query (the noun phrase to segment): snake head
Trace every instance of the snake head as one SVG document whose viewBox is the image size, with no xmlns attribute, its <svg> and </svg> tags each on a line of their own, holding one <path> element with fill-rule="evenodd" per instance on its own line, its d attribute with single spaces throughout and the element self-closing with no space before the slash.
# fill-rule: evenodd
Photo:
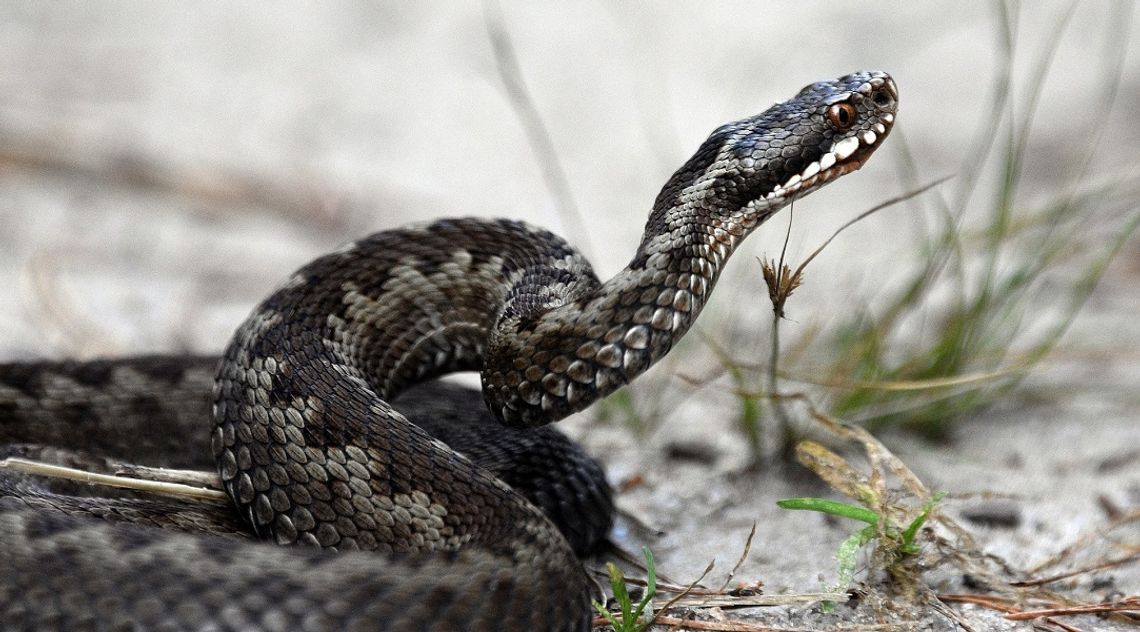
<svg viewBox="0 0 1140 632">
<path fill-rule="evenodd" d="M 777 104 L 758 115 L 723 125 L 712 133 L 691 160 L 676 173 L 660 194 L 656 209 L 717 208 L 726 228 L 749 230 L 793 200 L 861 167 L 889 134 L 896 116 L 898 97 L 896 84 L 887 73 L 876 71 L 861 71 L 833 80 L 810 84 L 789 100 Z"/>
<path fill-rule="evenodd" d="M 897 108 L 897 89 L 892 79 L 883 72 L 858 72 L 832 81 L 816 82 L 758 115 L 720 126 L 670 179 L 659 194 L 634 257 L 623 271 L 600 285 L 590 275 L 569 294 L 571 260 L 543 255 L 534 259 L 555 261 L 539 274 L 529 272 L 517 278 L 544 280 L 541 285 L 521 285 L 508 291 L 517 299 L 497 322 L 482 367 L 483 390 L 489 409 L 510 426 L 536 425 L 565 417 L 628 383 L 669 352 L 702 310 L 724 265 L 742 239 L 778 209 L 843 175 L 859 168 L 883 142 L 893 125 Z M 564 294 L 550 301 L 551 287 Z"/>
</svg>

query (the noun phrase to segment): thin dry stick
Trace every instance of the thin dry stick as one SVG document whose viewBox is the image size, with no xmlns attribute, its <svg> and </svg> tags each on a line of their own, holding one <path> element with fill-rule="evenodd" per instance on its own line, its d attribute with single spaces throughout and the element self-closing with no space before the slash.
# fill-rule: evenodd
<svg viewBox="0 0 1140 632">
<path fill-rule="evenodd" d="M 914 380 L 872 381 L 844 380 L 826 380 L 798 375 L 782 371 L 777 372 L 780 378 L 789 381 L 830 388 L 852 390 L 859 389 L 889 391 L 909 391 L 932 390 L 958 386 L 968 386 L 1026 372 L 1033 368 L 1027 363 L 1020 363 L 1004 369 Z M 768 368 L 761 364 L 753 363 L 741 363 L 739 368 L 756 370 Z M 697 379 L 690 376 L 680 375 L 681 379 L 694 381 Z"/>
<path fill-rule="evenodd" d="M 724 589 L 746 559 L 756 532 L 756 525 L 754 524 L 747 538 L 742 553 L 722 587 L 716 591 L 702 590 L 697 588 L 701 580 L 714 568 L 715 560 L 711 562 L 697 579 L 681 592 L 663 604 L 654 604 L 655 616 L 647 625 L 670 625 L 665 620 L 674 620 L 674 617 L 665 617 L 664 613 L 675 607 L 706 608 L 804 605 L 825 601 L 843 602 L 850 598 L 846 593 L 809 593 L 789 595 L 754 595 L 740 596 L 724 594 Z"/>
<path fill-rule="evenodd" d="M 83 470 L 17 458 L 7 458 L 0 461 L 0 468 L 36 475 L 59 478 L 138 491 L 205 500 L 227 501 L 228 497 L 222 491 L 178 483 L 150 480 L 136 479 L 113 475 L 94 473 Z"/>
<path fill-rule="evenodd" d="M 1027 580 L 1010 582 L 1010 586 L 1023 587 L 1039 586 L 1086 573 L 1092 572 L 1126 564 L 1140 560 L 1140 553 L 1124 557 L 1107 560 L 1100 563 L 1067 572 L 1046 577 Z"/>
<path fill-rule="evenodd" d="M 983 595 L 971 594 L 941 594 L 937 596 L 940 601 L 947 602 L 969 603 L 1005 613 L 1007 619 L 1017 615 L 1022 612 L 1011 600 Z M 1050 617 L 1042 616 L 1044 622 L 1057 627 L 1067 632 L 1082 632 L 1082 630 L 1056 620 Z"/>
<path fill-rule="evenodd" d="M 843 225 L 830 237 L 801 263 L 793 273 L 793 277 L 801 275 L 808 264 L 818 255 L 841 233 L 849 227 L 867 217 L 884 209 L 917 196 L 953 177 L 952 175 L 934 180 L 918 188 L 887 200 L 865 211 Z"/>
<path fill-rule="evenodd" d="M 773 317 L 771 334 L 768 382 L 769 393 L 778 393 L 778 367 L 780 352 L 779 324 L 784 315 L 784 304 L 791 293 L 799 284 L 800 276 L 798 272 L 789 278 L 784 274 L 788 271 L 784 263 L 787 246 L 790 240 L 791 225 L 794 218 L 793 207 L 789 209 L 788 225 L 777 266 L 771 273 L 776 282 L 769 284 L 769 293 L 773 303 Z M 772 399 L 772 408 L 782 428 L 786 431 L 792 425 L 781 400 Z"/>
<path fill-rule="evenodd" d="M 976 632 L 976 630 L 952 607 L 938 599 L 938 595 L 927 589 L 930 607 L 955 623 L 966 632 Z"/>
<path fill-rule="evenodd" d="M 663 613 L 673 608 L 680 607 L 695 609 L 771 607 L 788 606 L 807 606 L 828 601 L 842 603 L 849 601 L 851 597 L 848 593 L 835 592 L 802 593 L 774 595 L 755 595 L 739 596 L 728 594 L 705 595 L 695 589 L 691 594 L 670 600 L 667 605 L 661 605 L 658 609 Z"/>
<path fill-rule="evenodd" d="M 850 425 L 859 425 L 865 421 L 887 415 L 901 414 L 937 402 L 952 399 L 960 395 L 966 389 L 949 391 L 917 402 L 908 401 L 898 404 L 869 407 L 865 413 L 859 416 L 846 418 L 846 423 Z M 693 376 L 679 375 L 681 382 L 688 385 L 728 392 L 740 397 L 744 397 L 776 399 L 797 399 L 801 395 L 795 394 L 788 396 L 778 393 L 772 394 L 761 391 L 748 390 L 733 386 L 711 384 Z"/>
<path fill-rule="evenodd" d="M 531 98 L 520 69 L 515 51 L 500 8 L 495 0 L 484 0 L 484 21 L 495 58 L 496 66 L 511 104 L 523 127 L 530 145 L 541 168 L 545 183 L 556 203 L 556 207 L 567 232 L 578 247 L 588 258 L 591 253 L 589 235 L 573 197 L 569 183 L 549 133 Z"/>
<path fill-rule="evenodd" d="M 805 394 L 794 394 L 786 397 L 800 400 L 804 403 L 809 413 L 815 420 L 835 434 L 861 444 L 872 465 L 873 474 L 878 471 L 880 475 L 888 471 L 895 475 L 907 488 L 910 493 L 919 498 L 926 499 L 930 498 L 930 492 L 917 476 L 899 459 L 871 434 L 861 427 L 847 424 L 816 409 Z"/>
<path fill-rule="evenodd" d="M 223 490 L 223 484 L 218 471 L 192 470 L 152 467 L 114 461 L 109 461 L 115 475 L 121 477 L 179 484 L 218 490 Z"/>
<path fill-rule="evenodd" d="M 707 630 L 725 632 L 787 632 L 766 626 L 738 621 L 702 621 L 685 618 L 661 616 L 654 621 L 659 625 L 670 625 L 672 630 L 684 629 L 697 630 Z"/>
<path fill-rule="evenodd" d="M 1140 520 L 1140 510 L 1135 510 L 1111 521 L 1108 525 L 1094 529 L 1081 535 L 1071 544 L 1055 555 L 1027 571 L 1031 575 L 1037 574 L 1045 569 L 1056 566 L 1073 555 L 1083 547 L 1094 541 L 1100 541 L 1107 533 L 1122 525 Z"/>
<path fill-rule="evenodd" d="M 935 390 L 978 384 L 1024 372 L 1031 368 L 1026 363 L 1007 368 L 991 371 L 917 380 L 874 381 L 820 380 L 777 370 L 777 375 L 783 380 L 829 388 L 854 390 L 859 389 L 887 391 L 912 391 Z M 682 373 L 677 374 L 677 378 L 688 385 L 704 388 L 726 370 L 719 365 L 713 374 L 700 377 Z M 771 366 L 755 363 L 731 363 L 734 367 L 745 370 L 766 370 Z M 748 391 L 741 391 L 733 386 L 732 391 L 740 396 L 763 397 L 763 393 Z M 727 363 L 732 361 L 718 353 Z M 715 344 L 709 341 L 710 346 Z"/>
<path fill-rule="evenodd" d="M 713 559 L 699 577 L 691 583 L 686 590 L 678 594 L 658 608 L 655 604 L 655 611 L 653 616 L 646 625 L 646 629 L 653 626 L 658 620 L 664 612 L 671 608 L 683 598 L 687 596 L 692 589 L 698 585 L 713 568 L 716 563 Z"/>
<path fill-rule="evenodd" d="M 1106 613 L 1135 613 L 1140 614 L 1140 597 L 1131 597 L 1126 599 L 1117 601 L 1111 603 L 1085 604 L 1028 611 L 1024 611 L 1007 614 L 1005 618 L 1011 620 L 1030 620 L 1038 618 L 1062 615 L 1097 614 Z"/>
<path fill-rule="evenodd" d="M 720 589 L 721 593 L 725 590 L 734 577 L 736 573 L 745 561 L 750 551 L 753 539 L 756 533 L 757 525 L 754 521 L 745 543 L 742 553 L 734 566 L 727 575 Z"/>
<path fill-rule="evenodd" d="M 662 617 L 656 622 L 660 625 L 671 625 L 671 629 L 705 630 L 723 632 L 819 632 L 820 628 L 793 628 L 773 627 L 765 625 L 740 621 L 704 621 L 675 617 Z M 908 624 L 854 624 L 856 625 L 827 628 L 833 632 L 867 632 L 890 631 L 902 631 L 912 629 Z"/>
<path fill-rule="evenodd" d="M 945 176 L 913 190 L 885 201 L 865 211 L 842 225 L 798 266 L 793 273 L 784 264 L 793 216 L 790 211 L 788 226 L 778 263 L 770 268 L 767 262 L 762 262 L 765 280 L 769 287 L 769 296 L 773 305 L 773 319 L 771 337 L 768 379 L 768 391 L 773 395 L 778 393 L 780 345 L 779 329 L 780 321 L 784 316 L 784 306 L 793 291 L 802 283 L 803 273 L 807 265 L 827 247 L 835 238 L 849 227 L 871 215 L 889 207 L 917 196 L 949 179 L 952 176 Z M 780 398 L 773 398 L 771 402 L 774 413 L 786 433 L 792 425 Z"/>
</svg>

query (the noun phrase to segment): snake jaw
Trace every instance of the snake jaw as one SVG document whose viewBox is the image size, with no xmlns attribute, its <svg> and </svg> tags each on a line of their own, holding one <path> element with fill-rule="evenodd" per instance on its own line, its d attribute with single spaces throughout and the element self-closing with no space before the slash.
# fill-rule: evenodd
<svg viewBox="0 0 1140 632">
<path fill-rule="evenodd" d="M 840 103 L 850 102 L 862 109 L 862 120 L 859 125 L 853 125 L 844 136 L 832 142 L 820 158 L 811 162 L 800 172 L 795 174 L 763 196 L 762 200 L 771 204 L 801 196 L 841 176 L 858 170 L 885 139 L 893 127 L 898 97 L 897 87 L 892 79 L 884 73 L 874 73 L 871 79 L 863 83 L 853 90 L 834 95 L 824 101 L 824 105 L 831 106 Z"/>
<path fill-rule="evenodd" d="M 831 147 L 819 160 L 811 162 L 802 172 L 791 176 L 784 184 L 779 185 L 764 197 L 765 200 L 783 199 L 801 195 L 837 178 L 860 168 L 885 134 L 886 127 L 882 133 L 869 130 L 842 139 L 833 143 Z"/>
</svg>

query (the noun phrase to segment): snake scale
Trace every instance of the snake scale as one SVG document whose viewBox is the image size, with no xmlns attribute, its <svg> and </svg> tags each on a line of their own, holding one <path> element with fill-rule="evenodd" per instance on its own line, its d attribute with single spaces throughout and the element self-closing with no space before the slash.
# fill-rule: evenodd
<svg viewBox="0 0 1140 632">
<path fill-rule="evenodd" d="M 230 507 L 130 498 L 101 498 L 30 476 L 0 475 L 0 624 L 6 629 L 123 630 L 587 630 L 593 587 L 578 559 L 610 527 L 611 493 L 596 463 L 545 424 L 580 410 L 629 382 L 666 354 L 697 318 L 733 249 L 778 209 L 863 165 L 888 135 L 897 110 L 897 88 L 886 73 L 870 71 L 812 84 L 763 113 L 718 127 L 664 186 L 653 206 L 640 244 L 627 268 L 602 283 L 582 256 L 555 234 L 512 220 L 452 219 L 373 234 L 305 265 L 253 311 L 220 358 L 141 358 L 80 363 L 16 363 L 0 366 L 0 442 L 9 454 L 61 454 L 64 461 L 90 454 L 134 459 L 147 452 L 164 465 L 202 465 L 206 453 L 180 454 L 207 440 L 231 503 Z M 417 384 L 458 369 L 479 371 L 488 415 L 462 412 L 481 408 L 470 391 L 444 386 L 424 392 Z M 234 534 L 241 531 L 282 544 L 312 544 L 282 548 Z M 154 514 L 169 519 L 164 529 L 147 523 Z"/>
</svg>

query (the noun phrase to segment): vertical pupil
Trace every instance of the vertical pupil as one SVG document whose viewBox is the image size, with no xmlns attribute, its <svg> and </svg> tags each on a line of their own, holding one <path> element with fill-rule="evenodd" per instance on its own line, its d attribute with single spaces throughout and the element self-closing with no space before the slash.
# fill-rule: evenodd
<svg viewBox="0 0 1140 632">
<path fill-rule="evenodd" d="M 852 124 L 854 115 L 854 108 L 848 104 L 838 104 L 831 106 L 828 112 L 828 117 L 834 126 L 841 129 L 845 129 Z"/>
</svg>

